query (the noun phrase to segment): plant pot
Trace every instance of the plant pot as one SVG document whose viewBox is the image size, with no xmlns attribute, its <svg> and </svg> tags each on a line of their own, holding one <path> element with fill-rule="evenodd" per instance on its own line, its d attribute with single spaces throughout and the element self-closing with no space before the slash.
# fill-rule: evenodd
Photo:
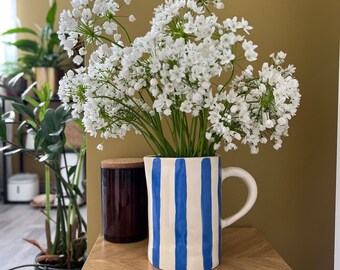
<svg viewBox="0 0 340 270">
<path fill-rule="evenodd" d="M 37 258 L 43 254 L 41 253 L 39 253 L 35 258 L 35 262 L 36 266 L 35 267 L 34 266 L 35 270 L 71 270 L 81 270 L 84 263 L 85 262 L 79 263 L 80 264 L 76 267 L 70 268 L 71 269 L 65 268 L 59 268 L 56 266 L 54 267 L 52 263 L 52 265 L 48 263 L 44 264 L 37 261 Z"/>
<path fill-rule="evenodd" d="M 209 270 L 215 267 L 220 263 L 221 247 L 221 230 L 230 225 L 247 213 L 256 201 L 257 189 L 255 181 L 251 175 L 242 169 L 233 167 L 221 169 L 220 157 L 184 158 L 168 158 L 144 157 L 148 194 L 149 232 L 148 259 L 155 267 L 165 270 L 185 269 L 200 270 Z M 221 220 L 221 185 L 223 180 L 231 176 L 240 177 L 248 188 L 248 198 L 242 209 L 234 215 L 225 219 Z"/>
</svg>

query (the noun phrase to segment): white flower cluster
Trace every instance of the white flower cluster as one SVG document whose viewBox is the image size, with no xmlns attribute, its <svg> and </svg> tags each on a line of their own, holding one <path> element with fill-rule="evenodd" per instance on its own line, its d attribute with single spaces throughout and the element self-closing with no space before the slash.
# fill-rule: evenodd
<svg viewBox="0 0 340 270">
<path fill-rule="evenodd" d="M 75 116 L 82 116 L 86 130 L 95 136 L 99 132 L 103 138 L 122 138 L 132 129 L 139 133 L 150 137 L 148 125 L 156 131 L 162 117 L 176 122 L 179 113 L 202 119 L 206 139 L 216 151 L 224 140 L 225 150 L 236 149 L 235 139 L 251 146 L 251 153 L 257 153 L 259 143 L 266 143 L 268 139 L 274 141 L 274 148 L 278 149 L 282 144 L 281 136 L 287 136 L 288 122 L 295 114 L 300 100 L 297 80 L 292 77 L 295 69 L 292 65 L 285 69 L 281 66 L 285 57 L 284 52 L 272 56 L 272 63 L 265 63 L 257 76 L 253 75 L 253 68 L 249 65 L 240 75 L 233 78 L 235 71 L 235 63 L 242 61 L 252 61 L 257 60 L 256 45 L 245 37 L 252 28 L 243 17 L 240 21 L 235 17 L 219 23 L 216 15 L 206 11 L 207 5 L 212 4 L 217 8 L 223 8 L 223 3 L 219 0 L 168 0 L 156 9 L 151 29 L 144 37 L 139 37 L 129 46 L 124 46 L 118 37 L 118 25 L 114 17 L 120 7 L 112 0 L 94 0 L 92 12 L 88 10 L 89 0 L 72 0 L 73 10 L 62 13 L 59 35 L 66 50 L 72 55 L 73 49 L 83 34 L 86 42 L 102 40 L 100 36 L 102 31 L 114 37 L 114 42 L 109 45 L 101 45 L 91 56 L 89 66 L 67 74 L 60 83 L 59 95 L 65 105 L 73 107 Z M 110 18 L 96 25 L 94 17 Z M 217 83 L 219 77 L 228 77 L 222 86 Z M 91 28 L 91 35 L 85 36 L 82 28 Z"/>
<path fill-rule="evenodd" d="M 225 151 L 232 149 L 237 149 L 235 140 L 240 141 L 244 144 L 249 144 L 251 148 L 251 153 L 258 153 L 260 143 L 266 143 L 270 133 L 269 140 L 273 140 L 275 149 L 279 149 L 282 144 L 281 136 L 288 136 L 288 121 L 295 115 L 300 101 L 299 82 L 291 76 L 295 71 L 294 67 L 290 65 L 285 70 L 281 65 L 287 55 L 281 52 L 276 55 L 271 54 L 274 64 L 264 63 L 256 78 L 253 74 L 253 67 L 249 66 L 243 71 L 241 76 L 237 76 L 233 81 L 229 91 L 215 97 L 214 104 L 209 114 L 209 119 L 211 126 L 207 134 L 207 139 L 211 140 L 222 137 L 225 142 Z"/>
<path fill-rule="evenodd" d="M 120 42 L 120 36 L 117 31 L 120 23 L 116 18 L 117 13 L 123 4 L 130 5 L 131 0 L 118 1 L 122 4 L 118 4 L 116 0 L 71 0 L 72 10 L 63 11 L 60 16 L 58 35 L 61 44 L 70 57 L 76 54 L 73 60 L 76 64 L 80 65 L 83 61 L 83 57 L 86 53 L 86 45 L 90 43 L 102 44 L 105 39 L 105 35 L 114 35 L 116 42 Z M 128 20 L 134 21 L 135 17 L 131 14 Z"/>
</svg>

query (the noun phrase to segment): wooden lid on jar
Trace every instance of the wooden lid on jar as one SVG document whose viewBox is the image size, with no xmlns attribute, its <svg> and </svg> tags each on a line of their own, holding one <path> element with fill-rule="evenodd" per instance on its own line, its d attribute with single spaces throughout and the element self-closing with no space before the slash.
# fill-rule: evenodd
<svg viewBox="0 0 340 270">
<path fill-rule="evenodd" d="M 142 158 L 113 158 L 115 159 L 110 159 L 101 161 L 101 168 L 106 169 L 124 169 L 143 168 L 144 166 L 144 162 Z"/>
</svg>

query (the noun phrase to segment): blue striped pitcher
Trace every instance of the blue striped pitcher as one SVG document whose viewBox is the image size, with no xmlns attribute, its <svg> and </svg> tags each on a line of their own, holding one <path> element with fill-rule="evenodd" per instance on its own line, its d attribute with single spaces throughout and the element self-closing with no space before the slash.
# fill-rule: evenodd
<svg viewBox="0 0 340 270">
<path fill-rule="evenodd" d="M 144 158 L 148 192 L 148 211 L 149 231 L 148 258 L 152 265 L 163 270 L 210 270 L 217 266 L 221 259 L 221 230 L 233 223 L 247 213 L 256 201 L 257 189 L 255 181 L 251 175 L 242 169 L 233 167 L 222 169 L 220 157 L 187 158 L 168 158 L 148 157 Z M 248 189 L 248 198 L 242 209 L 234 215 L 225 219 L 221 220 L 221 185 L 223 180 L 232 176 L 239 177 L 246 185 Z"/>
</svg>

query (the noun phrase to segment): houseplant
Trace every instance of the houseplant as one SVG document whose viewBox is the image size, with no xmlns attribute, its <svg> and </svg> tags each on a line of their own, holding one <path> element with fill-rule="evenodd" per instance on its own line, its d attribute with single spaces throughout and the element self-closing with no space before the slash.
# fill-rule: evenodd
<svg viewBox="0 0 340 270">
<path fill-rule="evenodd" d="M 41 82 L 49 82 L 49 77 L 52 77 L 50 83 L 53 89 L 58 88 L 56 83 L 62 76 L 64 70 L 70 67 L 70 63 L 67 59 L 65 52 L 61 49 L 57 34 L 54 30 L 55 18 L 56 16 L 57 4 L 55 0 L 47 12 L 46 19 L 46 25 L 37 31 L 27 27 L 21 27 L 10 29 L 1 34 L 2 37 L 15 34 L 24 34 L 28 37 L 18 39 L 14 42 L 4 42 L 11 46 L 15 46 L 20 52 L 17 62 L 7 62 L 3 64 L 1 72 L 8 77 L 13 77 L 19 74 L 23 75 L 27 79 L 33 82 L 38 80 L 38 86 L 40 87 Z"/>
<path fill-rule="evenodd" d="M 20 123 L 15 122 L 15 112 L 9 112 L 1 116 L 0 123 L 0 140 L 5 143 L 5 147 L 1 148 L 0 151 L 6 151 L 5 154 L 9 155 L 23 152 L 36 158 L 45 165 L 45 178 L 46 200 L 45 214 L 46 218 L 45 222 L 47 249 L 41 248 L 39 244 L 32 240 L 26 240 L 40 248 L 41 254 L 36 258 L 37 264 L 47 264 L 59 269 L 77 269 L 81 267 L 85 260 L 86 248 L 86 223 L 81 214 L 77 202 L 77 197 L 82 196 L 79 187 L 79 178 L 84 159 L 86 144 L 85 139 L 80 149 L 73 149 L 78 157 L 77 164 L 73 166 L 69 166 L 66 159 L 65 146 L 66 142 L 65 133 L 65 126 L 68 121 L 76 121 L 72 117 L 70 111 L 61 106 L 54 109 L 49 106 L 52 95 L 52 90 L 46 83 L 41 90 L 34 89 L 38 99 L 33 99 L 27 96 L 27 92 L 24 93 L 23 99 L 14 99 L 12 104 L 17 115 L 21 115 L 24 120 Z M 55 177 L 56 195 L 54 206 L 56 207 L 56 218 L 51 216 L 50 188 L 51 184 L 51 175 Z M 26 132 L 34 132 L 34 149 L 26 149 L 23 143 L 23 137 Z M 17 132 L 17 141 L 7 137 L 6 129 L 8 124 L 13 124 L 18 125 Z M 65 168 L 60 168 L 60 157 L 65 160 Z M 66 178 L 63 178 L 62 169 L 67 171 Z M 54 238 L 52 232 L 55 231 Z M 55 227 L 54 231 L 51 226 Z"/>
<path fill-rule="evenodd" d="M 182 270 L 190 260 L 184 254 L 179 260 L 175 254 L 179 246 L 184 253 L 192 247 L 188 241 L 196 237 L 187 233 L 188 223 L 181 224 L 185 230 L 177 223 L 177 214 L 181 216 L 179 223 L 187 218 L 186 206 L 192 203 L 188 201 L 187 187 L 198 186 L 197 195 L 192 195 L 200 212 L 214 205 L 213 213 L 217 213 L 221 210 L 220 193 L 221 174 L 230 175 L 226 170 L 221 171 L 219 157 L 211 158 L 222 145 L 225 151 L 237 149 L 237 143 L 248 144 L 252 154 L 258 153 L 260 144 L 272 142 L 276 150 L 282 146 L 282 137 L 288 135 L 289 121 L 296 113 L 300 100 L 298 81 L 293 77 L 295 66 L 283 67 L 286 54 L 282 52 L 270 55 L 270 59 L 257 74 L 249 63 L 257 59 L 256 45 L 246 38 L 252 28 L 245 19 L 229 18 L 222 21 L 212 12 L 213 8 L 222 9 L 224 5 L 220 0 L 169 0 L 155 9 L 154 17 L 151 22 L 151 29 L 145 36 L 132 39 L 122 21 L 128 16 L 119 14 L 120 6 L 132 2 L 128 0 L 121 4 L 114 1 L 72 1 L 73 10 L 62 12 L 58 34 L 62 44 L 70 57 L 74 55 L 74 48 L 80 41 L 85 43 L 74 60 L 81 62 L 81 55 L 86 55 L 88 46 L 99 46 L 90 56 L 88 67 L 68 72 L 60 83 L 59 96 L 66 106 L 73 108 L 73 116 L 81 117 L 87 131 L 93 136 L 99 136 L 103 138 L 122 138 L 131 130 L 143 136 L 156 157 L 145 159 L 150 204 L 149 221 L 150 226 L 149 261 L 161 269 L 173 269 L 178 262 Z M 209 236 L 198 249 L 208 250 L 203 257 L 197 253 L 194 269 L 210 269 L 218 264 L 219 241 L 213 241 Z M 203 224 L 195 226 L 197 239 L 201 239 L 202 231 L 206 218 L 195 216 Z M 170 201 L 176 208 L 162 209 L 161 196 L 177 201 Z M 211 224 L 222 224 L 218 216 L 208 227 L 207 235 L 212 235 Z M 172 239 L 164 246 L 160 239 L 162 233 Z M 200 173 L 189 179 L 187 167 Z M 252 179 L 245 172 L 237 171 L 238 177 Z M 171 213 L 165 221 L 161 211 Z M 168 224 L 169 231 L 163 232 L 162 224 Z M 203 199 L 216 188 L 212 198 Z M 168 258 L 158 250 L 167 250 Z M 121 34 L 126 35 L 126 43 L 122 42 Z M 254 182 L 247 180 L 248 186 L 253 186 Z M 172 163 L 171 168 L 162 166 L 168 163 Z M 191 213 L 195 212 L 195 208 L 189 208 Z M 166 184 L 166 193 L 161 191 Z M 219 185 L 213 189 L 210 184 Z M 136 20 L 131 14 L 130 21 Z M 101 143 L 98 148 L 104 148 Z"/>
</svg>

